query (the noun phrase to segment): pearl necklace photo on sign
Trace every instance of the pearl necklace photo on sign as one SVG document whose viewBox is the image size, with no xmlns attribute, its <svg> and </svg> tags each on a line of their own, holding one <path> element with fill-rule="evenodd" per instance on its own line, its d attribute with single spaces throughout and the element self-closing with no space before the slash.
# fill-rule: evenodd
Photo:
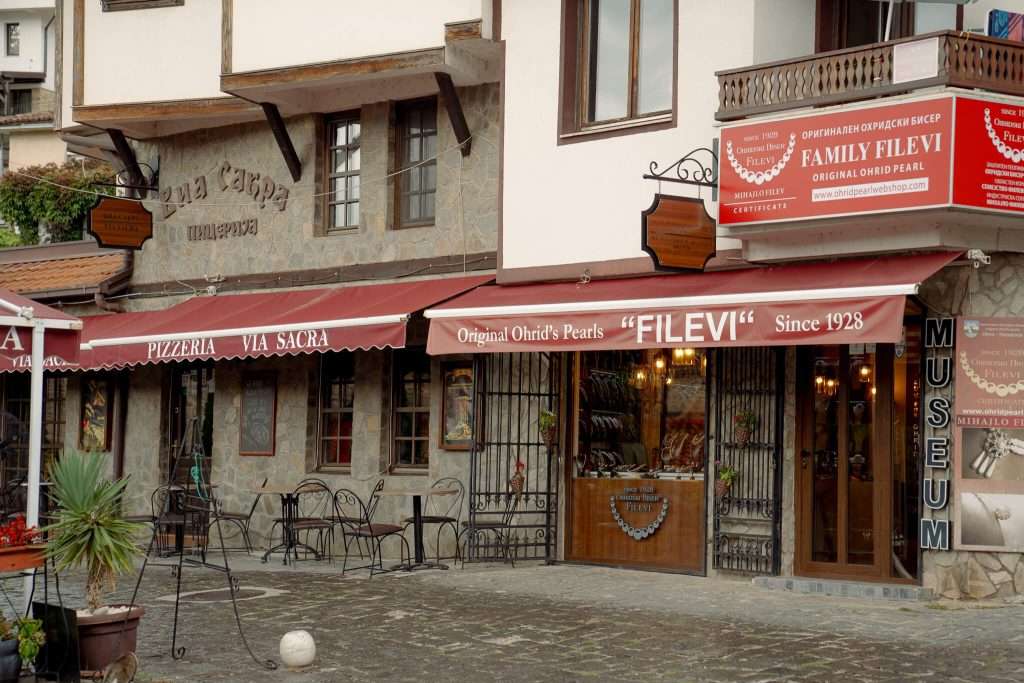
<svg viewBox="0 0 1024 683">
<path fill-rule="evenodd" d="M 1008 384 L 1000 384 L 994 383 L 982 377 L 971 367 L 966 352 L 960 352 L 960 366 L 966 376 L 977 386 L 988 393 L 994 394 L 1000 397 L 1005 397 L 1009 395 L 1015 395 L 1024 390 L 1024 381 L 1020 381 Z"/>
</svg>

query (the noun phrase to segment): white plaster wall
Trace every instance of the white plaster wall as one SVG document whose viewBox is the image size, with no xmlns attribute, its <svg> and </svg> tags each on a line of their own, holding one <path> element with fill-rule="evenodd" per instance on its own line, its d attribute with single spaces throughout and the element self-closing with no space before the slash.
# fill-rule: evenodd
<svg viewBox="0 0 1024 683">
<path fill-rule="evenodd" d="M 221 3 L 210 0 L 191 1 L 182 6 L 131 11 L 104 12 L 99 0 L 86 2 L 84 37 L 85 72 L 83 98 L 86 105 L 173 100 L 224 96 L 219 89 L 221 58 Z M 65 16 L 72 14 L 72 3 L 64 3 Z M 65 81 L 69 82 L 73 71 L 65 68 Z M 65 23 L 65 36 L 69 37 L 71 26 Z M 65 43 L 65 56 L 73 51 Z"/>
<path fill-rule="evenodd" d="M 44 27 L 52 16 L 53 12 L 44 13 L 36 11 L 3 11 L 0 7 L 0 71 L 43 72 L 45 68 L 44 47 Z M 18 56 L 6 56 L 5 49 L 6 23 L 19 23 L 20 50 Z"/>
<path fill-rule="evenodd" d="M 963 26 L 965 30 L 986 32 L 987 27 L 987 18 L 989 10 L 996 9 L 1024 13 L 1024 0 L 978 0 L 975 4 L 964 5 L 964 19 Z"/>
<path fill-rule="evenodd" d="M 30 131 L 10 135 L 10 169 L 15 170 L 30 166 L 50 163 L 61 164 L 65 161 L 66 153 L 66 144 L 51 130 Z"/>
<path fill-rule="evenodd" d="M 649 207 L 658 185 L 641 179 L 652 159 L 666 165 L 696 147 L 709 146 L 716 133 L 713 125 L 718 95 L 715 70 L 754 64 L 756 43 L 762 45 L 762 54 L 775 59 L 810 52 L 814 28 L 807 16 L 808 0 L 732 0 L 722 3 L 679 2 L 678 125 L 672 129 L 557 145 L 560 34 L 560 3 L 543 0 L 518 0 L 503 6 L 502 35 L 506 42 L 506 58 L 503 205 L 503 268 L 520 268 L 644 257 L 640 247 L 640 212 Z M 756 15 L 762 16 L 768 38 L 755 40 Z M 685 194 L 687 189 L 665 183 L 662 192 Z M 786 39 L 770 38 L 782 25 L 787 27 Z M 708 201 L 708 212 L 715 216 L 718 209 Z M 754 10 L 763 1 L 773 7 Z"/>
<path fill-rule="evenodd" d="M 410 2 L 406 0 L 375 0 L 371 2 L 339 2 L 335 0 L 303 0 L 300 7 L 292 6 L 284 12 L 280 0 L 247 0 L 234 3 L 232 29 L 232 70 L 237 72 L 393 53 L 442 46 L 444 42 L 444 23 L 481 19 L 490 14 L 490 0 L 433 0 L 429 2 Z"/>
</svg>

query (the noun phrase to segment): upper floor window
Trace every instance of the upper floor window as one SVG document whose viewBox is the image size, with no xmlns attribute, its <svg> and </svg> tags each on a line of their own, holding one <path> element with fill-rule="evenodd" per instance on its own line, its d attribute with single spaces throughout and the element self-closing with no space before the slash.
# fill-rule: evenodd
<svg viewBox="0 0 1024 683">
<path fill-rule="evenodd" d="M 435 202 L 437 174 L 437 103 L 435 98 L 399 104 L 396 108 L 397 140 L 397 166 L 399 170 L 405 169 L 396 176 L 397 227 L 411 227 L 433 224 L 435 217 Z"/>
<path fill-rule="evenodd" d="M 816 11 L 816 52 L 824 52 L 882 42 L 885 38 L 887 25 L 890 40 L 915 35 L 915 8 L 913 3 L 900 3 L 891 7 L 889 2 L 874 0 L 817 0 Z"/>
<path fill-rule="evenodd" d="M 327 221 L 328 231 L 343 230 L 359 227 L 360 218 L 360 173 L 361 159 L 360 146 L 361 128 L 358 116 L 345 116 L 329 120 L 327 128 L 328 134 L 328 144 L 327 157 L 328 162 Z"/>
<path fill-rule="evenodd" d="M 5 27 L 5 52 L 7 56 L 20 56 L 20 27 L 19 23 L 7 23 Z"/>
<path fill-rule="evenodd" d="M 565 15 L 562 53 L 563 57 L 560 134 L 567 135 L 663 123 L 671 120 L 675 101 L 677 0 L 565 0 Z"/>
<path fill-rule="evenodd" d="M 9 98 L 7 114 L 19 114 L 30 113 L 32 110 L 32 92 L 29 88 L 24 90 L 11 90 L 8 96 Z"/>
</svg>

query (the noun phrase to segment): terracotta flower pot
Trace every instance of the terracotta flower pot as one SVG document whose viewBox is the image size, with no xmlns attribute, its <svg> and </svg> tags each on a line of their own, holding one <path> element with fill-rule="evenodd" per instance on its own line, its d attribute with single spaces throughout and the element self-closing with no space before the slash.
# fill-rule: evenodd
<svg viewBox="0 0 1024 683">
<path fill-rule="evenodd" d="M 716 497 L 721 498 L 726 496 L 729 492 L 731 488 L 731 482 L 719 479 L 715 481 L 715 491 Z"/>
<path fill-rule="evenodd" d="M 751 430 L 745 426 L 736 426 L 734 429 L 734 439 L 737 445 L 741 446 L 745 446 L 749 444 L 751 437 Z"/>
<path fill-rule="evenodd" d="M 79 616 L 77 621 L 78 627 L 80 666 L 82 671 L 101 671 L 108 665 L 120 657 L 136 650 L 138 625 L 145 610 L 140 606 L 135 606 L 130 611 L 126 620 L 124 612 L 97 615 Z"/>
<path fill-rule="evenodd" d="M 45 563 L 45 544 L 29 545 L 0 548 L 0 572 L 7 572 L 40 567 Z"/>
<path fill-rule="evenodd" d="M 552 425 L 549 427 L 541 430 L 541 436 L 542 440 L 549 452 L 553 452 L 558 444 L 558 429 L 557 425 Z"/>
</svg>

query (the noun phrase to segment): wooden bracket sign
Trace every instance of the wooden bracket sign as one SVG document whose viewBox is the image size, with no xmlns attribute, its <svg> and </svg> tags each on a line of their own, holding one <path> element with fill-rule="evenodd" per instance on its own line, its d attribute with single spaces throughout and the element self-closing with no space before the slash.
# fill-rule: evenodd
<svg viewBox="0 0 1024 683">
<path fill-rule="evenodd" d="M 707 262 L 716 254 L 716 223 L 705 210 L 703 200 L 670 195 L 656 194 L 651 207 L 642 212 L 642 249 L 652 257 L 656 268 L 668 270 L 703 270 Z"/>
<path fill-rule="evenodd" d="M 140 202 L 113 197 L 104 196 L 99 199 L 89 212 L 87 231 L 94 236 L 101 247 L 138 250 L 153 234 L 153 215 Z"/>
</svg>

